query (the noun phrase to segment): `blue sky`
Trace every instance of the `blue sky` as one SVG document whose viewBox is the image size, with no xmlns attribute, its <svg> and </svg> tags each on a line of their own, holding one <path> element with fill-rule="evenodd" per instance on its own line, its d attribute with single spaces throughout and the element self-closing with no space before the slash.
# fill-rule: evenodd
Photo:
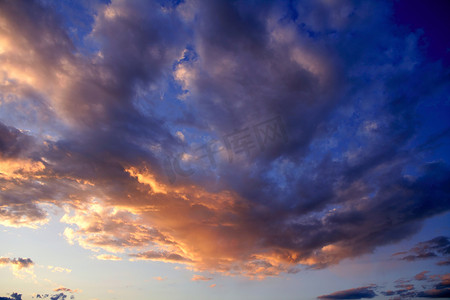
<svg viewBox="0 0 450 300">
<path fill-rule="evenodd" d="M 35 299 L 333 299 L 383 299 L 448 298 L 450 294 L 450 236 L 450 157 L 449 40 L 446 1 L 201 1 L 4 1 L 0 1 L 0 245 L 0 300 Z"/>
</svg>

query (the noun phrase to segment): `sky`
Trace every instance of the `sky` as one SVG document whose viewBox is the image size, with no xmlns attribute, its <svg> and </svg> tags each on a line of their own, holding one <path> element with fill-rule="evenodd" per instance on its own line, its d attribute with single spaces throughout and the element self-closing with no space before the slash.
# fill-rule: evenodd
<svg viewBox="0 0 450 300">
<path fill-rule="evenodd" d="M 385 299 L 450 298 L 450 27 L 447 19 L 449 1 L 385 0 L 226 1 L 222 0 L 124 0 L 100 1 L 0 0 L 0 300 L 219 299 Z"/>
</svg>

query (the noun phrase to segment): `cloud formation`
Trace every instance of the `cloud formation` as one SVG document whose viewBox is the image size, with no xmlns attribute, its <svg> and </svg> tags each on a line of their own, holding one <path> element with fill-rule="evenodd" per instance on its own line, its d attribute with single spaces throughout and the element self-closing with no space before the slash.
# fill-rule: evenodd
<svg viewBox="0 0 450 300">
<path fill-rule="evenodd" d="M 327 295 L 319 296 L 318 299 L 369 299 L 373 298 L 378 295 L 373 291 L 374 286 L 369 286 L 367 287 L 363 287 L 351 289 L 335 292 L 331 294 Z"/>
<path fill-rule="evenodd" d="M 413 261 L 434 258 L 441 258 L 450 256 L 450 237 L 440 236 L 424 242 L 419 243 L 414 247 L 406 252 L 395 253 L 393 257 L 399 257 L 399 259 L 409 261 Z M 445 265 L 447 261 L 441 261 L 436 264 L 441 265 Z"/>
<path fill-rule="evenodd" d="M 22 300 L 22 294 L 19 294 L 14 292 L 14 293 L 11 294 L 10 297 L 0 297 L 0 300 Z"/>
<path fill-rule="evenodd" d="M 14 258 L 0 257 L 0 265 L 11 265 L 19 269 L 32 267 L 34 264 L 34 262 L 29 258 Z"/>
<path fill-rule="evenodd" d="M 83 40 L 89 47 L 83 48 L 76 43 L 53 6 L 37 1 L 3 1 L 0 5 L 1 30 L 0 83 L 0 180 L 2 192 L 0 203 L 1 225 L 38 228 L 48 221 L 47 206 L 64 209 L 65 239 L 89 250 L 113 253 L 97 255 L 98 259 L 116 259 L 121 252 L 136 260 L 154 260 L 184 264 L 195 270 L 245 275 L 254 278 L 297 272 L 303 267 L 319 269 L 373 251 L 378 247 L 398 242 L 417 232 L 424 220 L 450 210 L 450 169 L 446 157 L 436 156 L 433 152 L 449 135 L 445 124 L 430 133 L 421 126 L 420 106 L 429 103 L 448 110 L 441 100 L 449 94 L 448 73 L 441 65 L 426 60 L 420 52 L 420 33 L 405 34 L 390 21 L 390 3 L 366 1 L 338 1 L 266 2 L 260 6 L 248 1 L 212 1 L 188 0 L 177 4 L 142 1 L 117 1 L 98 5 Z M 217 155 L 216 168 L 204 168 L 184 158 L 196 171 L 190 176 L 178 176 L 174 183 L 167 181 L 167 159 L 239 130 L 271 118 L 275 114 L 281 117 L 289 140 L 263 150 L 236 151 L 230 161 L 224 151 Z M 422 244 L 402 259 L 409 260 L 448 252 L 448 237 Z M 353 291 L 367 297 L 371 295 L 369 288 Z M 272 127 L 263 128 L 269 134 Z"/>
<path fill-rule="evenodd" d="M 208 281 L 214 279 L 210 277 L 206 277 L 201 275 L 196 274 L 194 275 L 193 276 L 191 280 L 194 281 Z"/>
</svg>

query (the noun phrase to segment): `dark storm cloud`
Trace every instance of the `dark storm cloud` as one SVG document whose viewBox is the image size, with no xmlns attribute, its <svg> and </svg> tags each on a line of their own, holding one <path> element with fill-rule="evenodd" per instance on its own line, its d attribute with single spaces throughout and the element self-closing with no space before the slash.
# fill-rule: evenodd
<svg viewBox="0 0 450 300">
<path fill-rule="evenodd" d="M 7 1 L 2 3 L 2 15 L 10 34 L 3 33 L 15 49 L 6 49 L 4 71 L 17 77 L 13 83 L 31 89 L 43 99 L 40 104 L 53 112 L 35 124 L 55 124 L 48 137 L 39 134 L 35 140 L 8 125 L 0 125 L 0 149 L 5 158 L 21 160 L 7 163 L 11 170 L 0 182 L 7 188 L 2 193 L 2 212 L 9 226 L 37 226 L 47 219 L 39 204 L 50 203 L 72 210 L 62 220 L 71 226 L 64 232 L 67 239 L 90 249 L 102 248 L 113 252 L 130 251 L 132 258 L 196 264 L 199 268 L 238 273 L 273 275 L 283 272 L 295 272 L 297 263 L 319 268 L 372 251 L 379 246 L 397 242 L 417 232 L 422 221 L 450 209 L 450 170 L 447 161 L 428 157 L 430 148 L 447 137 L 448 130 L 431 137 L 419 130 L 418 106 L 448 95 L 448 73 L 438 65 L 425 63 L 418 48 L 418 33 L 402 34 L 389 20 L 391 10 L 388 3 L 364 1 L 316 2 L 267 2 L 263 5 L 245 1 L 186 1 L 177 5 L 161 5 L 146 1 L 118 1 L 98 6 L 90 32 L 84 37 L 93 49 L 82 51 L 75 46 L 55 11 L 44 4 Z M 281 115 L 290 141 L 256 154 L 252 159 L 239 154 L 234 161 L 221 160 L 214 171 L 197 172 L 169 186 L 162 168 L 162 158 L 167 154 L 180 152 L 200 136 L 219 137 L 274 115 Z M 436 245 L 437 241 L 410 255 L 445 254 Z M 186 132 L 186 141 L 182 142 L 172 134 L 178 130 Z M 133 247 L 163 247 L 136 254 Z"/>
<path fill-rule="evenodd" d="M 403 166 L 411 161 L 410 154 L 403 148 L 416 132 L 415 107 L 420 98 L 433 95 L 433 85 L 447 86 L 437 75 L 425 81 L 419 74 L 430 72 L 434 67 L 412 65 L 419 55 L 410 45 L 416 40 L 413 34 L 403 40 L 383 30 L 389 25 L 382 21 L 390 8 L 367 3 L 347 6 L 341 3 L 332 8 L 348 14 L 334 23 L 334 10 L 309 2 L 298 4 L 298 20 L 271 23 L 266 21 L 271 16 L 266 7 L 253 14 L 248 15 L 249 7 L 242 3 L 222 2 L 204 4 L 193 26 L 198 26 L 196 50 L 203 59 L 183 62 L 179 65 L 181 83 L 191 92 L 190 101 L 197 103 L 213 128 L 225 132 L 251 118 L 263 115 L 265 110 L 273 110 L 283 115 L 291 139 L 288 147 L 277 153 L 270 153 L 253 162 L 250 167 L 226 166 L 218 170 L 222 183 L 227 185 L 255 204 L 246 227 L 251 229 L 264 228 L 263 239 L 268 247 L 295 249 L 308 255 L 318 248 L 335 243 L 342 247 L 336 259 L 371 251 L 377 246 L 397 241 L 415 232 L 418 228 L 417 222 L 448 208 L 448 168 L 445 163 L 423 164 L 422 177 L 416 181 L 408 181 L 401 173 Z M 334 157 L 330 151 L 319 154 L 304 149 L 323 137 L 333 137 L 350 142 L 337 148 L 338 153 L 354 153 L 353 157 Z M 382 99 L 366 99 L 366 109 L 356 103 L 363 90 L 374 90 L 379 86 L 387 95 Z M 334 206 L 343 208 L 326 216 L 321 222 L 308 215 Z M 379 45 L 386 42 L 391 43 L 394 57 L 377 54 Z M 384 29 L 369 37 L 365 34 L 376 24 Z M 357 209 L 350 206 L 374 191 L 376 195 L 361 202 Z M 439 177 L 437 184 L 439 192 L 435 193 L 427 187 L 434 182 Z M 275 169 L 274 165 L 280 161 L 293 168 Z M 213 21 L 208 18 L 220 10 L 224 12 L 219 19 Z M 275 172 L 280 177 L 272 181 L 266 174 Z M 192 77 L 182 77 L 184 69 L 194 73 Z M 388 70 L 382 70 L 378 67 L 381 62 L 389 64 Z M 357 38 L 349 42 L 344 34 L 350 34 Z M 357 148 L 358 143 L 364 143 L 364 152 Z M 286 188 L 279 188 L 283 175 Z M 404 87 L 416 86 L 414 93 Z M 295 27 L 300 21 L 306 30 Z M 302 6 L 314 8 L 310 14 Z M 371 73 L 362 72 L 370 64 Z M 378 12 L 368 16 L 369 8 Z M 327 30 L 337 30 L 331 35 Z M 352 92 L 341 91 L 344 87 Z M 297 80 L 290 85 L 288 80 Z M 302 231 L 301 239 L 296 235 Z"/>
<path fill-rule="evenodd" d="M 333 294 L 319 296 L 318 299 L 368 299 L 373 298 L 378 295 L 373 291 L 374 287 L 368 286 L 370 287 L 363 287 L 345 290 L 332 293 Z"/>
</svg>

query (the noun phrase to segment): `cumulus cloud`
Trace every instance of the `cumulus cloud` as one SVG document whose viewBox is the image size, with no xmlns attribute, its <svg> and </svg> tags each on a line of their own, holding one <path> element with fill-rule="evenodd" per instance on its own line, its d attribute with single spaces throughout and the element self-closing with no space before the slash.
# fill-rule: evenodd
<svg viewBox="0 0 450 300">
<path fill-rule="evenodd" d="M 29 258 L 16 258 L 0 257 L 0 267 L 9 266 L 12 271 L 13 275 L 19 278 L 23 279 L 28 277 L 35 278 L 35 275 L 33 270 L 34 264 L 34 262 Z"/>
<path fill-rule="evenodd" d="M 64 235 L 68 242 L 97 252 L 101 250 L 129 255 L 134 260 L 154 260 L 187 264 L 194 270 L 246 275 L 255 278 L 297 272 L 302 268 L 323 268 L 347 258 L 369 253 L 381 246 L 397 242 L 416 233 L 424 220 L 450 210 L 450 169 L 445 158 L 433 156 L 432 150 L 448 136 L 448 128 L 439 128 L 431 135 L 420 127 L 420 106 L 427 102 L 442 107 L 440 100 L 450 91 L 442 66 L 425 61 L 419 50 L 419 33 L 404 34 L 392 29 L 390 4 L 383 2 L 361 1 L 339 1 L 332 4 L 323 1 L 271 2 L 256 6 L 251 1 L 189 1 L 164 5 L 147 1 L 116 1 L 98 6 L 85 39 L 89 49 L 80 49 L 61 20 L 57 10 L 42 2 L 6 1 L 0 3 L 1 31 L 0 82 L 1 104 L 0 143 L 1 225 L 37 228 L 48 221 L 45 205 L 57 206 L 66 211 L 61 221 L 67 225 Z M 173 183 L 167 180 L 167 160 L 196 147 L 267 120 L 275 114 L 282 118 L 288 141 L 246 155 L 246 151 L 236 152 L 233 160 L 227 159 L 226 150 L 218 154 L 215 168 L 201 168 L 193 163 L 194 173 L 189 176 L 177 176 Z M 448 239 L 443 237 L 409 253 L 411 260 L 434 254 L 444 255 Z M 114 258 L 101 253 L 99 259 Z"/>
</svg>

